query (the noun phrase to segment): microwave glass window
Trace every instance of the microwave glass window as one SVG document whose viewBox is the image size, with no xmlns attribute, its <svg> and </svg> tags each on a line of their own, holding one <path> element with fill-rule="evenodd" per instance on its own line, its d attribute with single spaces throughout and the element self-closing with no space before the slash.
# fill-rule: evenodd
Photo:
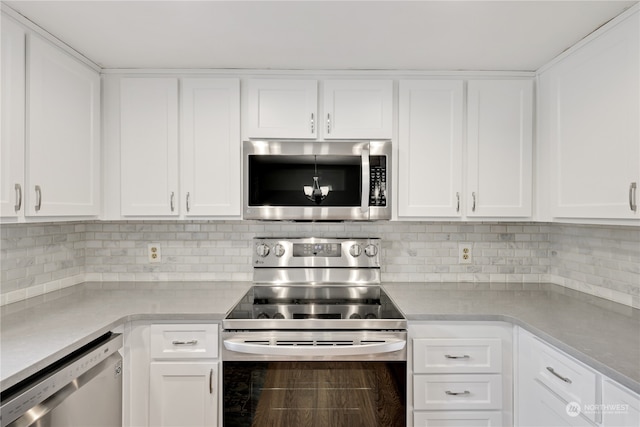
<svg viewBox="0 0 640 427">
<path fill-rule="evenodd" d="M 361 206 L 361 158 L 357 156 L 274 156 L 250 155 L 249 160 L 249 206 Z M 307 196 L 315 185 L 322 190 L 322 198 L 320 200 Z"/>
</svg>

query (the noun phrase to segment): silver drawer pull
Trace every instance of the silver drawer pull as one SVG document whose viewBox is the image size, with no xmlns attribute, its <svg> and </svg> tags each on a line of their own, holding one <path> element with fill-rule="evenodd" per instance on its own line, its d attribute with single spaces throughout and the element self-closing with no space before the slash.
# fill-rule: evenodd
<svg viewBox="0 0 640 427">
<path fill-rule="evenodd" d="M 175 340 L 171 342 L 174 345 L 196 345 L 198 342 L 198 340 L 183 341 Z"/>
<path fill-rule="evenodd" d="M 444 354 L 445 358 L 450 359 L 469 359 L 470 357 L 469 355 L 455 356 L 447 354 Z"/>
<path fill-rule="evenodd" d="M 572 382 L 569 378 L 565 377 L 564 377 L 559 374 L 551 367 L 546 367 L 547 370 L 552 374 L 561 380 L 566 383 L 571 384 Z"/>
<path fill-rule="evenodd" d="M 455 396 L 464 396 L 472 394 L 469 392 L 471 391 L 464 390 L 466 391 L 460 392 L 453 392 L 448 390 L 444 392 L 446 395 Z"/>
<path fill-rule="evenodd" d="M 637 210 L 636 198 L 637 184 L 636 182 L 632 182 L 630 185 L 629 192 L 629 202 L 630 210 L 634 212 L 638 211 Z"/>
</svg>

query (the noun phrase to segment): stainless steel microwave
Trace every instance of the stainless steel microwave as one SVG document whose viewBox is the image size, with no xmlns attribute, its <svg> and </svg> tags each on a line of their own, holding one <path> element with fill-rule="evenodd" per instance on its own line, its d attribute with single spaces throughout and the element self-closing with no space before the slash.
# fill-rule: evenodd
<svg viewBox="0 0 640 427">
<path fill-rule="evenodd" d="M 253 140 L 243 142 L 243 166 L 244 174 L 243 215 L 244 219 L 319 221 L 352 221 L 383 220 L 391 218 L 391 141 L 332 141 L 320 142 L 289 140 L 283 141 L 269 140 L 259 141 Z"/>
</svg>

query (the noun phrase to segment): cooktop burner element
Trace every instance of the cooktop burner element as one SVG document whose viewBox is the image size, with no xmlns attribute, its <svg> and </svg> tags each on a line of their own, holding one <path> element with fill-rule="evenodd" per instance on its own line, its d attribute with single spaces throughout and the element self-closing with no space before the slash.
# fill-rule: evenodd
<svg viewBox="0 0 640 427">
<path fill-rule="evenodd" d="M 228 314 L 222 323 L 225 330 L 271 329 L 276 330 L 333 329 L 406 330 L 406 320 L 380 286 L 380 239 L 328 239 L 307 238 L 303 239 L 254 239 L 254 286 Z"/>
</svg>

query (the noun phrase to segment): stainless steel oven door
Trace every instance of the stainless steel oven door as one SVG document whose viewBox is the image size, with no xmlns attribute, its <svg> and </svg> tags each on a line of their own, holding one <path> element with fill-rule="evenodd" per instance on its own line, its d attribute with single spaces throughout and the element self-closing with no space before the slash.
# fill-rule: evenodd
<svg viewBox="0 0 640 427">
<path fill-rule="evenodd" d="M 279 331 L 266 333 L 262 332 L 223 332 L 223 425 L 236 427 L 297 426 L 338 427 L 405 427 L 406 421 L 406 332 L 353 331 L 349 332 L 287 332 Z"/>
<path fill-rule="evenodd" d="M 325 220 L 378 220 L 391 218 L 391 170 L 391 141 L 341 141 L 321 142 L 299 141 L 271 141 L 245 141 L 243 145 L 243 215 L 245 219 L 318 221 Z"/>
</svg>

